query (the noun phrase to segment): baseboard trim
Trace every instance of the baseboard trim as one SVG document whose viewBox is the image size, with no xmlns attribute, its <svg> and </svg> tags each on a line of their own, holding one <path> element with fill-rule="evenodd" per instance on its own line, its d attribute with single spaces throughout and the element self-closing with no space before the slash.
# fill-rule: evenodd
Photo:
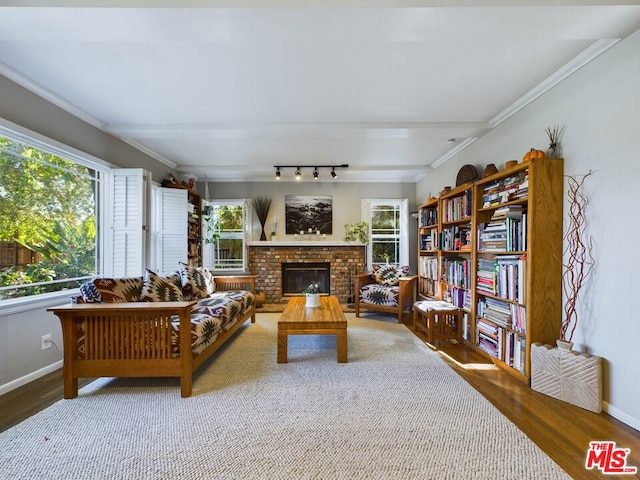
<svg viewBox="0 0 640 480">
<path fill-rule="evenodd" d="M 640 431 L 640 419 L 635 418 L 631 416 L 607 402 L 603 402 L 603 409 L 606 413 L 636 430 Z"/>
<path fill-rule="evenodd" d="M 48 374 L 56 371 L 62 368 L 63 364 L 62 359 L 54 363 L 7 383 L 0 386 L 0 395 L 3 395 L 38 379 Z"/>
</svg>

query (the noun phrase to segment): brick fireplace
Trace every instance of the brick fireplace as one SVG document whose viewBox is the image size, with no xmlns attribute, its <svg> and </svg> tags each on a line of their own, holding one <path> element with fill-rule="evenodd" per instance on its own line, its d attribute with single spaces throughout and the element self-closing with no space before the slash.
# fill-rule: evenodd
<svg viewBox="0 0 640 480">
<path fill-rule="evenodd" d="M 330 294 L 336 296 L 341 303 L 348 303 L 353 293 L 351 281 L 351 276 L 365 271 L 365 246 L 343 242 L 319 241 L 294 241 L 290 242 L 274 241 L 264 241 L 260 242 L 251 242 L 249 246 L 249 269 L 252 274 L 257 275 L 255 288 L 259 288 L 265 293 L 266 303 L 278 303 L 287 301 L 288 297 L 283 294 L 282 283 L 282 265 L 292 263 L 305 264 L 329 263 L 330 275 Z"/>
</svg>

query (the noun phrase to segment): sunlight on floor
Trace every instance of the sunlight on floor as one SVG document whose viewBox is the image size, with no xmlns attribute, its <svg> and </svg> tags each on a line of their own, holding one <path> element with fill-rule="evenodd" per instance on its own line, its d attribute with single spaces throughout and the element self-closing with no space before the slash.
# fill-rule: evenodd
<svg viewBox="0 0 640 480">
<path fill-rule="evenodd" d="M 454 364 L 461 369 L 470 370 L 484 371 L 497 370 L 498 368 L 495 364 L 491 363 L 463 363 L 447 354 L 446 352 L 442 351 L 436 350 L 437 353 L 442 356 L 445 360 Z"/>
</svg>

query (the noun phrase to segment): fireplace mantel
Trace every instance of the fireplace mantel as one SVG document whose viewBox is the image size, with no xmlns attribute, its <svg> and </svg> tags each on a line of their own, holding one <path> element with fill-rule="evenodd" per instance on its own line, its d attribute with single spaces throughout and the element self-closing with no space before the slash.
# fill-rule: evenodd
<svg viewBox="0 0 640 480">
<path fill-rule="evenodd" d="M 337 247 L 364 247 L 365 245 L 359 242 L 351 242 L 335 240 L 297 240 L 294 239 L 290 240 L 262 241 L 249 241 L 247 246 L 254 247 Z"/>
</svg>

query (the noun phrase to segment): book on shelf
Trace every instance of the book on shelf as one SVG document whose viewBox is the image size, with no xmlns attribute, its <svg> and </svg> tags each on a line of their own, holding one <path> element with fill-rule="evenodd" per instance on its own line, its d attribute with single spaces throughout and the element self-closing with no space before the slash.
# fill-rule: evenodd
<svg viewBox="0 0 640 480">
<path fill-rule="evenodd" d="M 469 250 L 471 249 L 471 227 L 467 225 L 463 226 L 455 226 L 444 228 L 440 234 L 440 246 L 442 250 L 452 251 Z"/>
<path fill-rule="evenodd" d="M 447 258 L 442 258 L 441 271 L 441 281 L 458 287 L 469 288 L 470 286 L 471 265 L 470 260 L 462 258 Z"/>
<path fill-rule="evenodd" d="M 443 289 L 443 300 L 454 305 L 459 308 L 470 308 L 470 297 L 469 290 L 467 289 L 451 285 L 446 285 Z M 467 307 L 467 297 L 469 297 Z"/>
<path fill-rule="evenodd" d="M 454 197 L 442 199 L 442 218 L 443 222 L 448 222 L 457 221 L 471 216 L 472 207 L 472 192 L 470 189 L 464 191 L 461 195 Z"/>
<path fill-rule="evenodd" d="M 429 208 L 420 210 L 419 223 L 419 227 L 432 227 L 437 226 L 438 221 L 437 216 L 437 208 Z"/>
<path fill-rule="evenodd" d="M 477 283 L 476 287 L 478 292 L 496 296 L 516 302 L 523 303 L 525 299 L 526 259 L 526 255 L 499 255 L 491 259 L 483 257 L 479 258 L 477 262 Z"/>
<path fill-rule="evenodd" d="M 526 198 L 528 191 L 528 169 L 493 182 L 489 183 L 484 186 L 482 198 L 483 208 L 487 208 L 499 205 L 511 201 Z"/>
</svg>

